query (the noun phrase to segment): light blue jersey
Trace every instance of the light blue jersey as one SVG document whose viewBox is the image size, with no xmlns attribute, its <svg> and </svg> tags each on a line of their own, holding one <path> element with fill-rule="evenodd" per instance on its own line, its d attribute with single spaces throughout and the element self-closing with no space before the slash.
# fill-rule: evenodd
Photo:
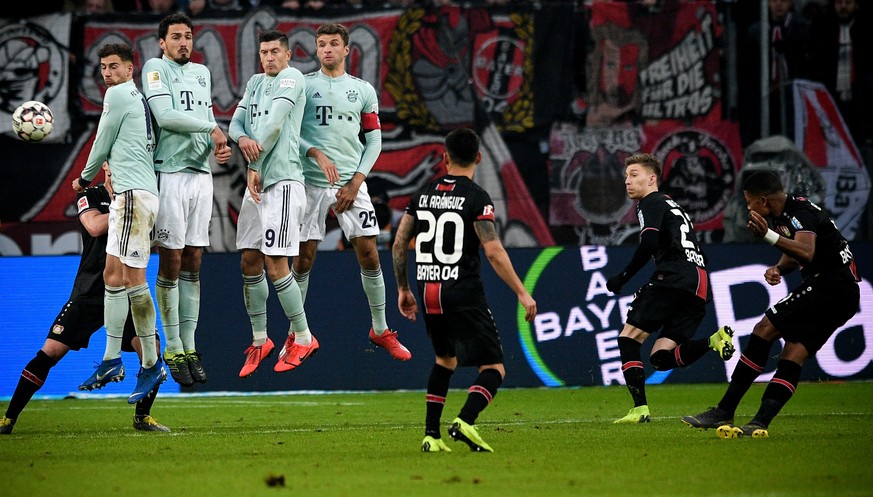
<svg viewBox="0 0 873 497">
<path fill-rule="evenodd" d="M 160 134 L 154 160 L 154 171 L 170 173 L 182 171 L 210 173 L 208 158 L 214 146 L 210 134 L 216 126 L 212 108 L 211 74 L 206 66 L 191 62 L 181 65 L 165 57 L 149 59 L 142 68 L 142 86 L 151 110 L 160 128 Z"/>
<path fill-rule="evenodd" d="M 152 164 L 155 139 L 155 131 L 152 127 L 152 121 L 145 99 L 132 80 L 108 88 L 104 96 L 103 111 L 98 126 L 96 136 L 81 177 L 87 181 L 92 181 L 101 169 L 104 161 L 108 161 L 112 175 L 112 187 L 117 194 L 132 190 L 145 190 L 158 195 L 157 183 Z"/>
<path fill-rule="evenodd" d="M 378 101 L 375 90 L 370 83 L 347 74 L 332 79 L 320 70 L 306 75 L 306 107 L 301 130 L 301 153 L 304 163 L 304 175 L 307 183 L 321 187 L 331 186 L 313 158 L 305 157 L 306 151 L 312 147 L 319 149 L 335 164 L 341 184 L 348 182 L 357 172 L 368 175 L 381 150 L 381 132 L 378 128 L 366 130 L 367 146 L 360 142 L 359 133 L 362 128 L 362 115 L 369 114 L 372 121 L 378 123 Z"/>
<path fill-rule="evenodd" d="M 298 154 L 301 123 L 306 100 L 305 89 L 306 84 L 302 73 L 294 67 L 287 67 L 278 73 L 274 78 L 262 73 L 253 75 L 247 83 L 244 95 L 232 117 L 229 132 L 230 138 L 237 143 L 242 136 L 246 136 L 258 142 L 263 149 L 258 159 L 248 165 L 261 175 L 261 185 L 264 190 L 282 180 L 304 181 L 300 158 Z"/>
</svg>

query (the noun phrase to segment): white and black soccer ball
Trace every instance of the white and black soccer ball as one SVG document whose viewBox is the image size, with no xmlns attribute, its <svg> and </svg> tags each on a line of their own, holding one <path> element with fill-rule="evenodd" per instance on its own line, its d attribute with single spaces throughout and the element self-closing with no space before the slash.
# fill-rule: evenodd
<svg viewBox="0 0 873 497">
<path fill-rule="evenodd" d="M 28 101 L 19 106 L 14 112 L 12 116 L 12 126 L 14 131 L 19 138 L 25 141 L 32 142 L 38 142 L 42 140 L 51 133 L 53 126 L 53 114 L 47 105 L 38 101 Z"/>
</svg>

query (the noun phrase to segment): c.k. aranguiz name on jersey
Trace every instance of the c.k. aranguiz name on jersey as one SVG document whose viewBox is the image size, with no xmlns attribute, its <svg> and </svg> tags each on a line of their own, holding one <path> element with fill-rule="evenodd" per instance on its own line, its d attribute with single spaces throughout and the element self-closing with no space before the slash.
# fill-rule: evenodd
<svg viewBox="0 0 873 497">
<path fill-rule="evenodd" d="M 466 199 L 464 197 L 460 197 L 448 195 L 422 195 L 419 199 L 419 208 L 441 209 L 448 210 L 462 210 Z"/>
</svg>

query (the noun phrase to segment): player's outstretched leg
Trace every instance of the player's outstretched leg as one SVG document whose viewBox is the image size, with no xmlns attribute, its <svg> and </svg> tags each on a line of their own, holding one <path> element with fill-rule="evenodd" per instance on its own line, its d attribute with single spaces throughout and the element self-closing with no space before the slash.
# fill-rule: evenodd
<svg viewBox="0 0 873 497">
<path fill-rule="evenodd" d="M 717 352 L 720 358 L 725 361 L 729 360 L 733 356 L 735 349 L 732 340 L 734 333 L 732 329 L 728 326 L 723 326 L 712 335 L 709 338 L 709 346 L 713 351 Z"/>
<path fill-rule="evenodd" d="M 125 371 L 121 357 L 116 359 L 104 360 L 97 366 L 94 373 L 86 380 L 78 386 L 78 390 L 84 391 L 88 391 L 101 388 L 111 382 L 118 382 L 123 380 L 125 376 Z"/>
</svg>

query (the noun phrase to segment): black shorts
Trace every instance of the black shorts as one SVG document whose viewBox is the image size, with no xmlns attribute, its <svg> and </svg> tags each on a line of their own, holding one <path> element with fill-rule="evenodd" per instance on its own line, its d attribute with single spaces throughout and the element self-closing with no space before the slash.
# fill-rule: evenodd
<svg viewBox="0 0 873 497">
<path fill-rule="evenodd" d="M 47 338 L 60 342 L 73 350 L 78 350 L 88 347 L 90 338 L 94 333 L 103 327 L 104 321 L 104 307 L 102 303 L 92 303 L 70 300 L 63 307 L 59 313 L 49 331 Z M 131 314 L 129 313 L 125 325 L 122 343 L 122 350 L 128 352 L 134 351 L 130 342 L 136 335 Z"/>
<path fill-rule="evenodd" d="M 767 309 L 765 314 L 784 340 L 803 344 L 812 357 L 818 351 L 836 330 L 854 316 L 858 310 L 860 301 L 860 293 L 858 285 L 853 279 L 842 275 L 825 275 L 808 277 L 795 289 L 774 305 Z"/>
<path fill-rule="evenodd" d="M 654 285 L 650 283 L 640 289 L 632 303 L 627 316 L 627 323 L 650 334 L 661 330 L 660 336 L 674 341 L 680 345 L 693 337 L 705 316 L 705 301 L 690 292 L 674 288 Z"/>
<path fill-rule="evenodd" d="M 490 310 L 486 307 L 443 314 L 423 314 L 428 334 L 437 357 L 457 357 L 459 366 L 476 366 L 503 363 L 504 359 L 503 351 L 498 331 Z"/>
</svg>

